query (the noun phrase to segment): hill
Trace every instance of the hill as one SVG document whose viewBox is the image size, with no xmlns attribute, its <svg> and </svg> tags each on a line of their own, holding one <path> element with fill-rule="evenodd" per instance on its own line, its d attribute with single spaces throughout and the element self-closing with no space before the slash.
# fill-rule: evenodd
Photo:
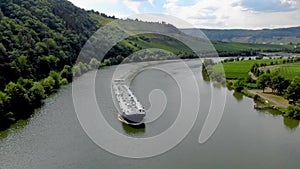
<svg viewBox="0 0 300 169">
<path fill-rule="evenodd" d="M 199 29 L 205 33 L 208 38 L 212 40 L 216 40 L 230 42 L 252 43 L 261 43 L 278 44 L 282 43 L 287 44 L 292 43 L 296 44 L 300 43 L 300 27 L 294 27 L 290 28 L 273 29 L 253 30 L 249 30 L 237 29 L 229 30 L 207 29 Z M 186 33 L 193 36 L 197 36 L 196 32 L 199 30 L 195 29 L 182 29 L 182 31 Z"/>
</svg>

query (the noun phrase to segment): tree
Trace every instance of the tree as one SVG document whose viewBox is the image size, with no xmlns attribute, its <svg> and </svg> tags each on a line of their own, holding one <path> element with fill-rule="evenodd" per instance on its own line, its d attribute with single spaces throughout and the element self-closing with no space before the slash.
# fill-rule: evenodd
<svg viewBox="0 0 300 169">
<path fill-rule="evenodd" d="M 61 76 L 61 78 L 63 78 L 67 79 L 68 82 L 72 82 L 73 75 L 71 66 L 67 65 L 66 64 L 60 74 Z"/>
<path fill-rule="evenodd" d="M 300 77 L 298 76 L 296 77 L 295 78 L 288 87 L 287 90 L 287 95 L 288 99 L 292 99 L 295 102 L 299 100 L 300 98 Z"/>
<path fill-rule="evenodd" d="M 81 69 L 78 65 L 75 65 L 73 68 L 73 76 L 76 76 L 77 77 L 81 75 L 82 74 Z"/>
<path fill-rule="evenodd" d="M 21 78 L 18 79 L 18 83 L 22 85 L 26 90 L 28 90 L 33 86 L 34 82 L 32 79 L 25 79 L 21 77 Z"/>
<path fill-rule="evenodd" d="M 10 97 L 7 94 L 0 91 L 0 129 L 5 129 L 14 121 L 13 114 L 8 110 Z"/>
<path fill-rule="evenodd" d="M 54 79 L 55 83 L 53 87 L 55 88 L 53 89 L 59 89 L 60 85 L 61 77 L 59 73 L 54 71 L 51 71 L 49 75 L 51 77 Z"/>
<path fill-rule="evenodd" d="M 29 94 L 28 93 L 30 100 L 31 104 L 34 108 L 38 107 L 42 105 L 42 100 L 46 97 L 45 92 L 45 90 L 42 84 L 38 82 L 34 82 L 33 86 L 32 87 L 31 89 L 30 87 Z"/>
<path fill-rule="evenodd" d="M 285 116 L 290 118 L 300 120 L 300 107 L 296 106 L 289 106 L 286 113 L 285 112 Z"/>
<path fill-rule="evenodd" d="M 119 54 L 116 58 L 118 64 L 122 63 L 122 62 L 124 59 L 124 57 L 120 55 Z"/>
<path fill-rule="evenodd" d="M 210 68 L 210 66 L 205 66 L 203 62 L 202 67 L 202 76 L 204 81 L 210 81 L 210 76 L 208 72 L 207 68 Z"/>
<path fill-rule="evenodd" d="M 1 42 L 0 44 L 0 56 L 2 56 L 2 57 L 7 54 L 7 52 L 5 47 Z"/>
<path fill-rule="evenodd" d="M 269 86 L 271 80 L 270 75 L 266 74 L 264 74 L 260 76 L 257 81 L 257 86 L 261 89 L 263 90 L 264 93 L 265 88 Z"/>
<path fill-rule="evenodd" d="M 106 66 L 110 66 L 111 64 L 111 63 L 109 59 L 106 59 L 105 58 L 104 63 Z"/>
<path fill-rule="evenodd" d="M 286 89 L 289 85 L 289 81 L 285 79 L 283 79 L 285 78 L 279 75 L 274 75 L 276 76 L 272 76 L 271 79 L 270 88 L 271 86 L 272 90 L 277 90 L 278 94 L 281 95 L 285 88 Z"/>
<path fill-rule="evenodd" d="M 55 83 L 55 79 L 54 81 L 53 77 L 49 76 L 45 79 L 44 80 L 43 79 L 41 83 L 45 90 L 45 93 L 48 95 L 52 94 L 54 90 Z"/>
<path fill-rule="evenodd" d="M 10 99 L 10 104 L 9 111 L 13 112 L 15 117 L 18 119 L 24 118 L 29 116 L 32 110 L 29 105 L 30 105 L 30 100 L 28 96 L 28 94 L 26 90 L 21 84 L 17 83 L 18 84 L 11 82 L 5 87 L 5 91 Z"/>
<path fill-rule="evenodd" d="M 96 58 L 92 58 L 89 64 L 90 65 L 92 69 L 98 69 L 100 65 L 100 60 L 99 62 Z"/>
<path fill-rule="evenodd" d="M 239 80 L 234 84 L 235 88 L 236 93 L 237 92 L 241 92 L 244 88 L 244 84 L 245 84 L 244 80 L 240 80 L 242 79 Z"/>
<path fill-rule="evenodd" d="M 0 21 L 3 19 L 4 15 L 0 7 Z"/>
</svg>

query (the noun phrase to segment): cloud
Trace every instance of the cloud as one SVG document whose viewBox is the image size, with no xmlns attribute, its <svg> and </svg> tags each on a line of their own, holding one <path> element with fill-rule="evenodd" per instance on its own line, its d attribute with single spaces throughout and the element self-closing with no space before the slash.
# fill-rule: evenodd
<svg viewBox="0 0 300 169">
<path fill-rule="evenodd" d="M 291 11 L 295 10 L 295 7 L 297 3 L 295 0 L 242 0 L 241 3 L 241 5 L 252 10 L 262 12 L 278 12 L 287 11 Z"/>
<path fill-rule="evenodd" d="M 144 12 L 157 13 L 155 12 L 166 14 L 180 18 L 192 24 L 197 27 L 208 28 L 247 28 L 251 29 L 284 27 L 293 26 L 299 26 L 300 24 L 299 20 L 300 12 L 300 0 L 163 0 L 161 1 L 147 0 L 85 0 L 87 1 L 80 0 L 69 0 L 76 5 L 86 9 L 92 9 L 122 18 L 126 18 L 133 14 L 139 14 Z M 176 27 L 185 27 L 182 25 L 177 23 Z"/>
<path fill-rule="evenodd" d="M 280 0 L 281 4 L 287 4 L 291 6 L 293 8 L 295 8 L 297 5 L 297 0 Z"/>
<path fill-rule="evenodd" d="M 154 6 L 154 0 L 148 0 L 149 3 L 153 6 Z"/>
<path fill-rule="evenodd" d="M 138 0 L 133 1 L 129 0 L 124 0 L 123 2 L 127 8 L 134 12 L 136 14 L 140 13 L 139 10 L 139 6 L 141 5 L 141 1 L 136 1 Z"/>
<path fill-rule="evenodd" d="M 296 26 L 300 25 L 299 18 L 297 19 L 298 16 L 300 16 L 300 11 L 297 7 L 297 2 L 294 0 L 200 0 L 193 4 L 188 6 L 184 5 L 180 5 L 179 0 L 167 0 L 163 7 L 164 7 L 168 14 L 184 19 L 188 22 L 192 23 L 195 27 L 210 28 L 250 28 L 255 29 L 266 28 L 271 27 L 271 28 L 292 26 Z M 271 2 L 276 2 L 276 8 L 270 6 Z M 179 27 L 181 25 L 175 25 Z M 266 5 L 268 3 L 269 7 Z"/>
</svg>

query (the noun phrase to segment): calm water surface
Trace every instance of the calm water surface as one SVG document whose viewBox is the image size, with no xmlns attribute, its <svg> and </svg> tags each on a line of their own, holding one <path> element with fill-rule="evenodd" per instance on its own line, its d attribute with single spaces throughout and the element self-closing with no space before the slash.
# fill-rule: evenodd
<svg viewBox="0 0 300 169">
<path fill-rule="evenodd" d="M 156 169 L 160 168 L 181 169 L 220 169 L 231 169 L 235 168 L 252 169 L 256 168 L 289 169 L 299 169 L 300 151 L 300 134 L 299 121 L 285 119 L 275 112 L 260 112 L 253 109 L 254 102 L 250 99 L 227 90 L 227 98 L 223 118 L 214 135 L 205 144 L 198 144 L 198 138 L 210 106 L 211 90 L 222 90 L 217 88 L 212 88 L 210 84 L 201 79 L 200 61 L 189 61 L 188 64 L 197 78 L 201 96 L 200 111 L 195 125 L 189 134 L 181 143 L 171 150 L 159 156 L 145 159 L 129 159 L 116 156 L 105 151 L 92 142 L 80 126 L 73 106 L 71 85 L 63 87 L 59 93 L 46 101 L 46 105 L 30 119 L 27 125 L 10 133 L 6 138 L 0 140 L 0 169 L 31 169 L 35 168 L 50 169 L 114 169 L 118 168 L 127 169 Z M 177 117 L 180 100 L 179 89 L 172 76 L 176 76 L 185 80 L 187 71 L 176 63 L 159 65 L 171 71 L 170 75 L 155 69 L 142 71 L 132 81 L 130 86 L 145 107 L 150 108 L 149 93 L 156 88 L 164 91 L 168 101 L 165 111 L 156 121 L 146 124 L 145 128 L 135 129 L 120 123 L 117 119 L 117 115 L 111 98 L 110 83 L 115 67 L 106 68 L 99 71 L 96 81 L 96 95 L 97 101 L 106 119 L 114 129 L 132 137 L 147 137 L 154 136 L 169 128 Z M 85 87 L 85 79 L 89 73 L 75 80 L 75 82 Z"/>
</svg>

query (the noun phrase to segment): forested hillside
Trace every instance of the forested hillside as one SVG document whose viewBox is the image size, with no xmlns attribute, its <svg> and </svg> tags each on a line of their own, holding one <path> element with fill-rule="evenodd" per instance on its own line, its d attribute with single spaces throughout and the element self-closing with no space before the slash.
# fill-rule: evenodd
<svg viewBox="0 0 300 169">
<path fill-rule="evenodd" d="M 300 42 L 300 27 L 294 27 L 292 28 L 271 29 L 255 30 L 248 30 L 238 29 L 228 30 L 206 29 L 201 29 L 206 35 L 210 40 L 215 40 L 231 42 L 253 43 L 268 43 L 281 44 L 279 43 L 290 44 L 288 43 L 299 44 Z M 182 31 L 190 35 L 196 36 L 198 30 L 196 29 L 182 29 Z"/>
<path fill-rule="evenodd" d="M 97 20 L 90 17 L 89 13 L 72 5 L 70 2 L 63 0 L 1 0 L 0 5 L 0 51 L 1 58 L 0 77 L 1 81 L 0 88 L 3 89 L 4 85 L 11 81 L 15 81 L 20 77 L 39 80 L 48 76 L 50 70 L 60 71 L 64 65 L 71 65 L 75 60 L 82 46 L 93 32 L 97 30 Z"/>
<path fill-rule="evenodd" d="M 34 108 L 39 107 L 42 103 L 42 99 L 50 95 L 58 89 L 60 85 L 65 84 L 72 81 L 73 72 L 72 67 L 81 48 L 92 34 L 102 25 L 113 19 L 97 12 L 91 11 L 86 11 L 75 6 L 71 3 L 65 0 L 1 0 L 0 3 L 0 97 L 0 129 L 4 129 L 19 119 L 26 118 L 32 114 Z M 80 67 L 87 67 L 85 64 Z"/>
</svg>

